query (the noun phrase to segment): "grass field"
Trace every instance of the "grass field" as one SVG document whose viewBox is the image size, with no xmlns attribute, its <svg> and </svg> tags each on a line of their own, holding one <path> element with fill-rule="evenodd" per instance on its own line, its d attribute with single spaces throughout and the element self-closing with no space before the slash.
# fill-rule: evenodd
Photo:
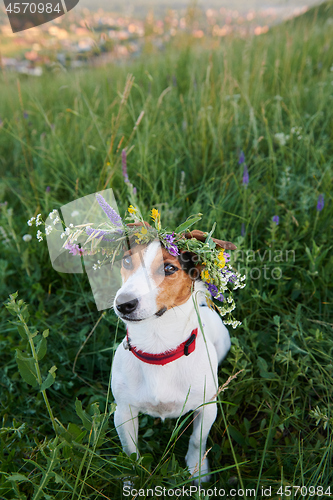
<svg viewBox="0 0 333 500">
<path fill-rule="evenodd" d="M 244 325 L 231 331 L 232 347 L 219 372 L 221 385 L 234 373 L 243 370 L 220 395 L 218 416 L 208 439 L 210 463 L 214 472 L 212 487 L 241 490 L 235 498 L 330 498 L 333 494 L 333 413 L 332 390 L 333 374 L 332 209 L 333 151 L 333 5 L 326 4 L 261 36 L 242 40 L 230 38 L 212 42 L 177 37 L 164 52 L 155 54 L 147 49 L 140 59 L 119 65 L 68 73 L 60 69 L 37 80 L 0 74 L 0 188 L 1 214 L 0 295 L 3 303 L 17 290 L 15 317 L 3 306 L 0 313 L 0 415 L 0 499 L 122 499 L 122 478 L 131 478 L 136 489 L 158 486 L 169 488 L 191 483 L 184 462 L 190 429 L 181 435 L 188 422 L 168 420 L 163 423 L 143 415 L 140 421 L 140 460 L 136 462 L 123 454 L 113 424 L 114 407 L 109 389 L 110 370 L 114 349 L 124 336 L 124 326 L 118 323 L 113 311 L 97 312 L 86 275 L 59 274 L 52 269 L 45 241 L 37 242 L 36 228 L 28 226 L 26 221 L 40 212 L 45 220 L 49 212 L 74 199 L 112 186 L 122 215 L 130 202 L 121 169 L 121 149 L 126 148 L 130 182 L 137 188 L 136 202 L 148 219 L 151 207 L 159 207 L 164 225 L 172 229 L 193 212 L 205 214 L 198 228 L 207 231 L 217 221 L 216 237 L 235 242 L 240 250 L 233 259 L 234 266 L 247 272 L 247 286 L 237 294 L 236 316 Z M 39 365 L 43 381 L 53 365 L 57 367 L 54 384 L 42 392 L 22 380 L 15 357 L 28 367 L 35 363 L 28 354 L 33 343 L 39 343 Z M 238 163 L 243 150 L 249 178 L 244 181 L 244 163 Z M 36 331 L 49 330 L 49 337 L 30 337 Z M 20 298 L 28 305 L 29 315 L 17 305 Z M 31 242 L 21 239 L 26 234 L 32 235 Z M 244 490 L 255 488 L 255 497 Z"/>
</svg>

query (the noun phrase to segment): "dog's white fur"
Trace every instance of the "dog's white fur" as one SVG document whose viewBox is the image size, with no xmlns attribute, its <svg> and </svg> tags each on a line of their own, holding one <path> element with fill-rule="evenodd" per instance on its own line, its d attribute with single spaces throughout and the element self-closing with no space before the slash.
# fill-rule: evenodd
<svg viewBox="0 0 333 500">
<path fill-rule="evenodd" d="M 202 481 L 209 481 L 209 465 L 205 454 L 207 437 L 217 414 L 215 399 L 218 385 L 217 374 L 218 364 L 226 355 L 230 348 L 230 339 L 228 331 L 217 313 L 207 307 L 204 284 L 197 280 L 194 285 L 194 295 L 198 305 L 204 332 L 204 338 L 201 332 L 192 296 L 182 305 L 170 308 L 160 317 L 154 316 L 157 311 L 156 297 L 159 292 L 159 285 L 152 286 L 151 265 L 159 249 L 159 244 L 152 242 L 144 251 L 142 265 L 130 276 L 117 293 L 115 300 L 115 312 L 117 297 L 124 293 L 130 293 L 140 299 L 137 315 L 142 320 L 137 322 L 125 321 L 131 342 L 137 349 L 154 354 L 173 349 L 189 338 L 193 329 L 198 328 L 198 332 L 195 350 L 188 356 L 184 356 L 163 366 L 147 364 L 137 358 L 121 344 L 116 351 L 113 363 L 111 388 L 117 405 L 115 416 L 115 425 L 124 450 L 127 454 L 138 453 L 138 416 L 139 412 L 163 419 L 180 415 L 193 410 L 193 432 L 190 439 L 186 460 L 190 473 L 196 476 L 200 468 Z M 212 402 L 201 407 L 202 403 Z"/>
</svg>

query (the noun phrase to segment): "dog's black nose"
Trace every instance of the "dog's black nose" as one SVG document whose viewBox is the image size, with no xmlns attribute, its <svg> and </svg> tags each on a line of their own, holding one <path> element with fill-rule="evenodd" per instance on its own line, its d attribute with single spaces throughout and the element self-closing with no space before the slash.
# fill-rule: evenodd
<svg viewBox="0 0 333 500">
<path fill-rule="evenodd" d="M 127 294 L 120 294 L 116 301 L 116 307 L 118 311 L 122 314 L 123 314 L 127 315 L 131 313 L 137 308 L 139 301 L 139 300 L 131 295 Z"/>
</svg>

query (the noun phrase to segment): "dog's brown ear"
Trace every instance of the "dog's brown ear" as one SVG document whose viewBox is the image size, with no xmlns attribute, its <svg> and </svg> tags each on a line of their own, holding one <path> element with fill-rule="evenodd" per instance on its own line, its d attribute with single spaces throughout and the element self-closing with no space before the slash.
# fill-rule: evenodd
<svg viewBox="0 0 333 500">
<path fill-rule="evenodd" d="M 184 234 L 186 239 L 190 239 L 194 238 L 202 242 L 206 240 L 207 234 L 202 231 L 198 230 L 192 230 L 194 231 L 187 232 Z M 223 248 L 227 250 L 233 250 L 237 249 L 236 245 L 230 242 L 221 240 L 215 238 L 211 238 L 215 243 L 217 247 Z"/>
<path fill-rule="evenodd" d="M 144 225 L 146 226 L 144 227 L 151 228 L 151 226 L 148 222 L 144 221 L 144 223 L 140 221 L 139 221 L 132 223 L 128 223 L 127 226 L 130 227 L 141 227 Z"/>
</svg>

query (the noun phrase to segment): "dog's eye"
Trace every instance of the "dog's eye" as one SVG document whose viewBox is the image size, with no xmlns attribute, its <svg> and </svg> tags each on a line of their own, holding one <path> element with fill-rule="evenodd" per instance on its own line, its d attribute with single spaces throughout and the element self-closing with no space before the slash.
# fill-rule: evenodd
<svg viewBox="0 0 333 500">
<path fill-rule="evenodd" d="M 173 274 L 177 271 L 178 271 L 178 268 L 175 266 L 169 263 L 166 263 L 164 266 L 164 271 L 166 276 Z"/>
<path fill-rule="evenodd" d="M 124 256 L 122 262 L 124 268 L 127 269 L 131 269 L 133 268 L 132 259 L 130 255 L 126 255 L 128 256 Z"/>
</svg>

